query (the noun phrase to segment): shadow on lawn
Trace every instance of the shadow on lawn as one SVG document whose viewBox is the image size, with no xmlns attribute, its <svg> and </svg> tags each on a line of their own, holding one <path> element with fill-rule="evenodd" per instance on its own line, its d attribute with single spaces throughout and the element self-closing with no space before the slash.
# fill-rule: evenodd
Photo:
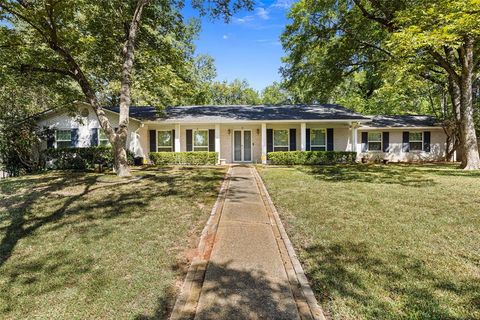
<svg viewBox="0 0 480 320">
<path fill-rule="evenodd" d="M 221 171 L 214 171 L 209 175 L 204 176 L 200 174 L 187 175 L 162 173 L 158 175 L 145 170 L 143 179 L 127 183 L 121 180 L 117 183 L 100 183 L 99 179 L 103 175 L 89 175 L 81 173 L 64 172 L 54 173 L 50 176 L 42 177 L 24 177 L 16 181 L 5 181 L 0 184 L 0 189 L 7 194 L 13 195 L 21 188 L 29 188 L 29 190 L 10 197 L 3 201 L 2 206 L 6 208 L 7 214 L 1 217 L 2 221 L 10 220 L 10 224 L 0 229 L 4 235 L 0 242 L 0 267 L 10 258 L 16 245 L 20 240 L 33 234 L 41 227 L 50 226 L 51 230 L 62 227 L 66 224 L 71 224 L 70 221 L 61 222 L 62 218 L 69 216 L 81 215 L 83 220 L 109 219 L 116 218 L 124 214 L 131 214 L 133 209 L 139 214 L 143 213 L 141 208 L 146 206 L 162 197 L 173 196 L 185 198 L 192 198 L 196 193 L 217 194 L 217 187 L 205 182 L 218 181 L 223 174 Z M 52 211 L 47 215 L 43 212 L 34 212 L 34 206 L 41 202 L 58 201 L 59 199 L 64 200 L 60 207 Z M 108 196 L 101 197 L 87 202 L 86 198 L 95 193 L 110 192 Z M 186 179 L 193 179 L 197 182 L 195 188 L 191 188 L 190 184 L 184 183 Z M 71 195 L 62 195 L 61 193 L 76 188 L 80 190 Z M 90 213 L 96 209 L 102 209 L 102 214 L 97 216 Z M 132 186 L 141 182 L 141 188 L 132 190 Z"/>
<path fill-rule="evenodd" d="M 0 269 L 11 258 L 18 243 L 38 232 L 47 233 L 64 228 L 74 237 L 78 237 L 84 243 L 94 242 L 108 235 L 115 225 L 127 223 L 146 214 L 145 208 L 155 203 L 171 197 L 186 199 L 192 202 L 215 198 L 218 192 L 218 184 L 213 182 L 220 181 L 224 174 L 224 170 L 194 171 L 187 172 L 158 170 L 148 170 L 136 171 L 135 175 L 140 175 L 141 179 L 129 181 L 119 180 L 113 175 L 102 175 L 71 172 L 51 172 L 47 174 L 5 180 L 0 182 L 1 199 L 0 224 Z M 22 285 L 22 294 L 40 295 L 76 284 L 85 272 L 89 276 L 88 287 L 101 288 L 107 280 L 101 268 L 95 268 L 96 263 L 89 254 L 81 251 L 52 248 L 29 256 L 21 255 L 2 270 L 5 281 L 0 288 L 0 301 L 7 302 L 0 308 L 0 312 L 8 312 L 15 302 L 12 290 L 18 290 L 18 285 Z M 174 295 L 173 291 L 163 295 L 158 304 L 158 317 L 165 315 Z M 113 224 L 106 225 L 97 222 L 106 219 L 119 219 Z M 101 291 L 93 290 L 89 296 L 93 297 Z M 170 199 L 169 203 L 176 201 Z"/>
<path fill-rule="evenodd" d="M 269 279 L 262 270 L 253 272 L 234 269 L 228 264 L 218 264 L 210 262 L 206 272 L 201 299 L 203 303 L 202 307 L 197 306 L 196 315 L 186 315 L 181 319 L 188 320 L 195 318 L 195 320 L 226 319 L 233 320 L 256 319 L 289 320 L 297 318 L 297 308 L 291 297 L 290 287 L 287 280 L 283 283 Z M 143 320 L 164 319 L 166 305 L 163 301 L 159 303 L 159 307 L 153 315 L 139 315 L 134 319 Z"/>
<path fill-rule="evenodd" d="M 431 176 L 443 176 L 480 178 L 480 172 L 476 171 L 464 171 L 451 165 L 439 164 L 433 164 L 411 165 L 407 164 L 371 165 L 360 165 L 308 166 L 300 166 L 295 168 L 320 180 L 332 182 L 340 182 L 349 181 L 369 183 L 395 184 L 414 187 L 422 187 L 431 186 L 437 184 Z"/>
<path fill-rule="evenodd" d="M 452 311 L 451 305 L 446 305 L 447 299 L 446 294 L 455 295 L 456 302 L 467 308 L 467 314 L 480 312 L 480 284 L 474 279 L 468 279 L 452 282 L 447 275 L 439 276 L 432 273 L 422 261 L 399 253 L 387 261 L 375 257 L 366 245 L 349 242 L 332 244 L 327 246 L 318 245 L 305 248 L 305 259 L 311 268 L 307 271 L 314 290 L 320 298 L 319 302 L 325 306 L 333 299 L 347 300 L 347 304 L 357 313 L 367 318 L 399 319 L 410 318 L 433 319 L 473 319 L 468 316 L 455 316 Z"/>
<path fill-rule="evenodd" d="M 347 181 L 368 183 L 389 184 L 396 184 L 404 186 L 417 187 L 423 187 L 435 185 L 436 183 L 433 179 L 427 176 L 424 172 L 407 167 L 389 166 L 377 166 L 355 165 L 339 165 L 337 166 L 324 166 L 298 167 L 297 169 L 307 174 L 312 175 L 317 179 L 329 182 L 343 182 Z"/>
</svg>

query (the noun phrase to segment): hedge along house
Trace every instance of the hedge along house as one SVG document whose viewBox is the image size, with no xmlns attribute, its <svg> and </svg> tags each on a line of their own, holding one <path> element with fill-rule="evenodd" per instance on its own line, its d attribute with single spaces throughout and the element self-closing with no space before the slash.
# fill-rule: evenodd
<svg viewBox="0 0 480 320">
<path fill-rule="evenodd" d="M 385 159 L 392 161 L 444 161 L 446 136 L 441 126 L 428 116 L 380 116 L 370 117 L 361 115 L 338 105 L 326 104 L 320 105 L 191 106 L 169 107 L 160 112 L 154 107 L 130 107 L 129 135 L 126 146 L 138 157 L 142 157 L 147 161 L 150 152 L 193 152 L 204 151 L 217 152 L 221 163 L 267 163 L 267 153 L 279 151 L 357 151 L 358 158 Z M 49 140 L 45 146 L 51 148 L 96 146 L 108 143 L 91 108 L 79 105 L 76 115 L 51 110 L 40 115 L 38 122 L 39 127 L 48 127 L 55 130 L 55 137 Z M 118 123 L 118 108 L 107 108 L 107 114 L 114 128 Z"/>
</svg>

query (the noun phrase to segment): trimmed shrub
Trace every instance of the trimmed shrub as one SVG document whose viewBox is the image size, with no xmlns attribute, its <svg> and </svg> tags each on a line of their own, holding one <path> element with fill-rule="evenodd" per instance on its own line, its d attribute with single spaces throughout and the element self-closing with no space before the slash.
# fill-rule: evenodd
<svg viewBox="0 0 480 320">
<path fill-rule="evenodd" d="M 149 154 L 149 155 L 152 162 L 156 165 L 213 165 L 217 164 L 218 158 L 218 152 L 153 152 Z"/>
<path fill-rule="evenodd" d="M 335 164 L 339 163 L 346 164 L 351 164 L 356 162 L 356 158 L 357 156 L 356 152 L 332 151 L 291 151 L 289 152 L 272 152 L 268 153 L 268 158 L 272 164 L 279 165 L 308 165 L 331 164 Z"/>
<path fill-rule="evenodd" d="M 68 169 L 81 170 L 93 169 L 96 164 L 100 164 L 107 168 L 112 168 L 114 163 L 113 154 L 111 147 L 97 146 L 99 147 L 73 148 L 47 149 L 42 152 L 44 160 L 47 164 L 47 167 L 62 170 Z M 129 164 L 133 164 L 134 156 L 132 152 L 127 151 L 127 155 Z"/>
</svg>

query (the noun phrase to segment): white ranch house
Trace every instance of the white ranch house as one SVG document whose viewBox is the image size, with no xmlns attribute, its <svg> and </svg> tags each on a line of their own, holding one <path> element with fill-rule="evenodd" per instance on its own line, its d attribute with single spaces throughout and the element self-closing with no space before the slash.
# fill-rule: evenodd
<svg viewBox="0 0 480 320">
<path fill-rule="evenodd" d="M 362 157 L 388 160 L 395 162 L 428 161 L 443 161 L 445 157 L 446 136 L 441 126 L 431 116 L 367 116 L 361 115 L 338 105 L 325 104 L 319 105 L 192 106 L 169 107 L 160 113 L 155 107 L 130 107 L 129 137 L 126 146 L 138 157 L 143 157 L 147 163 L 149 152 L 164 151 L 170 152 L 187 151 L 218 151 L 220 163 L 267 163 L 267 153 L 273 151 L 313 150 L 352 151 L 357 152 L 359 161 Z M 39 115 L 38 126 L 55 129 L 55 138 L 45 143 L 44 147 L 89 147 L 108 143 L 100 127 L 95 114 L 90 107 L 79 106 L 76 115 L 50 110 Z M 118 125 L 118 108 L 107 108 L 107 115 L 114 126 Z"/>
</svg>

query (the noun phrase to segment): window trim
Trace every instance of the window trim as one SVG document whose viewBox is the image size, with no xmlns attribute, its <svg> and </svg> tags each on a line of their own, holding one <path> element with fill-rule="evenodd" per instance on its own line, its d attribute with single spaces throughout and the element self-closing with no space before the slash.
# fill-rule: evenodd
<svg viewBox="0 0 480 320">
<path fill-rule="evenodd" d="M 277 152 L 275 150 L 275 148 L 287 148 L 287 151 L 290 151 L 290 133 L 289 129 L 271 129 L 273 130 L 272 139 L 273 148 L 273 152 Z M 287 144 L 285 145 L 275 145 L 275 132 L 278 131 L 286 131 L 287 133 Z"/>
<path fill-rule="evenodd" d="M 368 152 L 383 152 L 383 132 L 373 131 L 368 131 L 367 138 L 367 147 Z M 369 138 L 370 133 L 380 133 L 380 141 L 370 141 L 370 136 Z M 380 142 L 380 150 L 371 150 L 370 145 L 371 142 L 377 143 Z"/>
<path fill-rule="evenodd" d="M 172 130 L 156 130 L 156 152 L 173 152 L 174 138 Z M 159 146 L 159 142 L 158 133 L 161 132 L 170 132 L 171 138 L 171 143 L 170 147 L 166 146 Z M 170 151 L 159 151 L 159 147 L 163 149 L 167 149 L 170 148 Z"/>
<path fill-rule="evenodd" d="M 409 131 L 409 152 L 423 152 L 424 150 L 424 132 L 422 131 Z M 421 135 L 421 140 L 413 140 L 413 142 L 410 138 L 410 135 L 413 133 L 420 133 Z M 417 143 L 421 142 L 421 149 L 412 149 L 411 144 L 412 142 Z"/>
<path fill-rule="evenodd" d="M 101 141 L 106 141 L 107 143 L 107 144 L 103 146 L 110 146 L 110 142 L 108 138 L 105 133 L 105 135 L 106 139 L 101 139 L 101 135 L 100 134 L 102 130 L 102 128 L 97 128 L 97 138 L 98 136 L 97 142 L 97 146 L 102 146 Z"/>
<path fill-rule="evenodd" d="M 192 151 L 195 152 L 208 152 L 209 150 L 210 141 L 209 140 L 209 129 L 193 129 L 192 132 Z M 195 133 L 201 131 L 206 132 L 206 145 L 204 146 L 199 146 L 195 145 Z M 195 150 L 195 148 L 206 148 L 206 150 Z"/>
<path fill-rule="evenodd" d="M 70 143 L 68 147 L 69 148 L 71 147 L 72 137 L 72 133 L 73 129 L 71 128 L 58 128 L 56 129 L 55 130 L 55 149 L 58 149 L 58 142 L 66 142 L 68 141 Z M 57 135 L 58 131 L 69 131 L 70 133 L 70 139 L 68 140 L 63 140 L 65 139 L 59 140 Z"/>
<path fill-rule="evenodd" d="M 309 136 L 310 144 L 310 150 L 312 150 L 312 148 L 324 148 L 324 151 L 327 151 L 327 143 L 328 145 L 327 136 L 327 129 L 325 128 L 310 128 L 310 138 Z M 322 131 L 324 132 L 325 140 L 325 144 L 323 145 L 317 145 L 312 143 L 312 139 L 313 131 Z"/>
</svg>

